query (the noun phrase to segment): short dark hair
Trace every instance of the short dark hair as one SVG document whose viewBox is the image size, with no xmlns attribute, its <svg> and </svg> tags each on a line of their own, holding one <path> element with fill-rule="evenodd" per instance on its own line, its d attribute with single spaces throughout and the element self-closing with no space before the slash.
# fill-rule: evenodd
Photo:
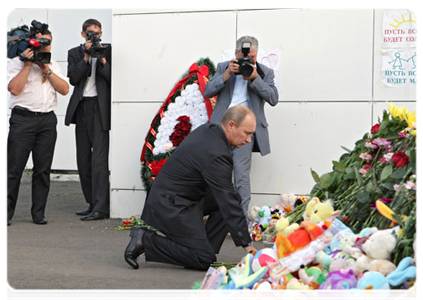
<svg viewBox="0 0 423 300">
<path fill-rule="evenodd" d="M 98 20 L 94 19 L 88 19 L 83 23 L 82 27 L 82 31 L 85 32 L 88 27 L 94 25 L 98 26 L 101 30 L 102 25 L 101 24 Z"/>
<path fill-rule="evenodd" d="M 238 105 L 230 108 L 226 111 L 222 118 L 220 122 L 222 126 L 226 126 L 231 120 L 235 122 L 236 126 L 237 127 L 243 123 L 247 115 L 250 114 L 255 117 L 254 112 L 246 106 Z"/>
</svg>

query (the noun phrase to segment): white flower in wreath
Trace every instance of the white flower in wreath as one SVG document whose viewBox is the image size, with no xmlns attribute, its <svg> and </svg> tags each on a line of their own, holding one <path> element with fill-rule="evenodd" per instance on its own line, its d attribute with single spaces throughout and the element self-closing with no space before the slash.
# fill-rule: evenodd
<svg viewBox="0 0 423 300">
<path fill-rule="evenodd" d="M 202 94 L 197 83 L 186 86 L 184 90 L 182 91 L 180 96 L 176 97 L 174 103 L 169 104 L 158 128 L 155 143 L 154 141 L 153 155 L 169 152 L 175 148 L 170 140 L 170 136 L 173 134 L 174 128 L 178 123 L 177 119 L 181 116 L 187 116 L 190 118 L 191 128 L 191 132 L 208 121 L 207 111 Z"/>
</svg>

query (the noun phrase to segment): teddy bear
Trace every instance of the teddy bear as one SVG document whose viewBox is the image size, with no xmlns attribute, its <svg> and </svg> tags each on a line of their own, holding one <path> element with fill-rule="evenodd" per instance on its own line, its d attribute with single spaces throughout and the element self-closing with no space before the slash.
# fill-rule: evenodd
<svg viewBox="0 0 423 300">
<path fill-rule="evenodd" d="M 275 226 L 278 233 L 281 233 L 287 236 L 288 235 L 290 234 L 300 227 L 299 224 L 295 223 L 291 224 L 290 223 L 289 219 L 284 217 L 280 217 Z"/>
<path fill-rule="evenodd" d="M 345 253 L 355 259 L 355 262 L 352 266 L 356 275 L 362 274 L 365 271 L 377 271 L 385 276 L 389 274 L 396 269 L 396 266 L 389 260 L 390 256 L 396 245 L 396 239 L 389 231 L 381 230 L 370 235 L 369 237 L 361 239 L 365 241 L 361 245 L 361 250 L 355 243 L 353 246 L 347 245 L 344 248 Z"/>
<path fill-rule="evenodd" d="M 340 211 L 334 211 L 332 204 L 329 200 L 324 202 L 320 202 L 319 198 L 315 197 L 313 197 L 307 204 L 305 211 L 303 214 L 303 217 L 304 221 L 308 221 L 314 224 L 317 224 L 321 222 L 326 220 L 335 215 L 339 215 Z"/>
<path fill-rule="evenodd" d="M 294 207 L 296 199 L 296 196 L 292 193 L 283 193 L 281 196 L 281 208 L 288 212 L 292 210 Z"/>
<path fill-rule="evenodd" d="M 254 220 L 258 219 L 258 215 L 260 210 L 260 207 L 256 206 L 252 206 L 249 210 L 248 215 L 248 219 L 251 221 L 256 221 Z"/>
</svg>

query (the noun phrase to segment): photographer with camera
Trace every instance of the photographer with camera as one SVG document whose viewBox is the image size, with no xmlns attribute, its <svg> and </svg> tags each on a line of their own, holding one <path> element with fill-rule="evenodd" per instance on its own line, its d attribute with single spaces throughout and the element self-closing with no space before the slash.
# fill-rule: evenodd
<svg viewBox="0 0 423 300">
<path fill-rule="evenodd" d="M 217 96 L 217 100 L 211 118 L 211 122 L 218 124 L 228 108 L 238 105 L 243 105 L 249 108 L 254 112 L 257 122 L 256 130 L 252 138 L 252 142 L 247 144 L 240 148 L 233 148 L 232 155 L 234 166 L 234 183 L 242 199 L 241 205 L 248 223 L 248 208 L 251 197 L 250 176 L 251 162 L 252 152 L 260 152 L 262 156 L 266 155 L 270 153 L 270 147 L 268 129 L 268 125 L 264 111 L 264 104 L 267 103 L 274 107 L 278 102 L 278 92 L 274 84 L 274 74 L 273 70 L 257 62 L 258 42 L 256 38 L 249 36 L 243 36 L 237 40 L 235 54 L 236 58 L 225 62 L 219 63 L 215 74 L 206 85 L 204 93 L 205 97 L 209 98 Z"/>
<path fill-rule="evenodd" d="M 8 90 L 11 94 L 11 109 L 10 126 L 8 138 L 8 226 L 13 216 L 17 201 L 22 174 L 31 152 L 33 163 L 32 188 L 32 203 L 31 214 L 34 224 L 47 224 L 44 214 L 50 185 L 50 173 L 57 134 L 56 128 L 57 118 L 54 111 L 57 106 L 57 92 L 63 95 L 67 94 L 69 90 L 67 78 L 63 76 L 59 64 L 48 56 L 48 60 L 43 59 L 42 55 L 36 56 L 35 53 L 49 53 L 51 49 L 52 34 L 46 27 L 42 32 L 34 33 L 32 41 L 43 41 L 46 46 L 27 44 L 28 48 L 18 54 L 13 59 L 8 61 L 7 77 L 8 83 Z"/>
<path fill-rule="evenodd" d="M 89 19 L 83 22 L 81 36 L 85 39 L 85 43 L 68 51 L 68 76 L 74 89 L 68 105 L 65 120 L 65 125 L 75 124 L 77 165 L 82 189 L 88 208 L 84 210 L 75 212 L 81 216 L 81 220 L 86 221 L 105 219 L 109 217 L 109 168 L 108 164 L 109 148 L 109 132 L 111 125 L 111 47 L 100 43 L 102 34 L 100 22 L 94 19 Z"/>
</svg>

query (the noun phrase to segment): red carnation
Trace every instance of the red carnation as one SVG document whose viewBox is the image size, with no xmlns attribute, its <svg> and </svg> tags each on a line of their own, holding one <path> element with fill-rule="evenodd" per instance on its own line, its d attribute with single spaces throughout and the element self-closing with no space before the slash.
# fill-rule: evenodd
<svg viewBox="0 0 423 300">
<path fill-rule="evenodd" d="M 375 134 L 379 132 L 380 128 L 380 124 L 375 124 L 371 129 L 371 134 Z"/>
<path fill-rule="evenodd" d="M 391 160 L 395 165 L 397 168 L 401 168 L 407 165 L 409 161 L 409 157 L 403 152 L 401 151 L 399 151 L 393 155 Z"/>
<path fill-rule="evenodd" d="M 151 164 L 151 174 L 155 176 L 157 176 L 159 172 L 167 160 L 167 158 L 166 158 L 159 161 L 153 161 Z"/>
<path fill-rule="evenodd" d="M 174 131 L 169 138 L 172 143 L 175 147 L 179 146 L 180 144 L 186 136 L 190 133 L 192 125 L 189 123 L 190 119 L 189 116 L 187 116 L 183 115 L 183 116 L 178 117 L 177 121 L 179 121 L 179 123 L 175 125 L 174 130 Z"/>
</svg>

